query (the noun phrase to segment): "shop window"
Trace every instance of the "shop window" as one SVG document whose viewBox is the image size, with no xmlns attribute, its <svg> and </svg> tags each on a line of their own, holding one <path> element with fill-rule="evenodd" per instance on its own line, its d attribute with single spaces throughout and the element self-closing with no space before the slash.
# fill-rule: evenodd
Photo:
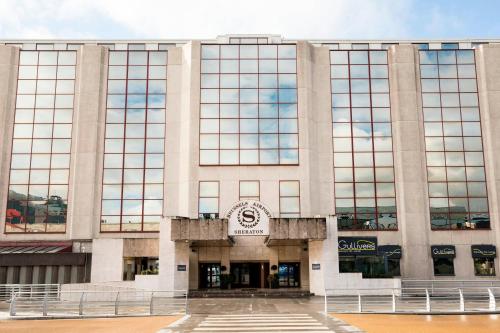
<svg viewBox="0 0 500 333">
<path fill-rule="evenodd" d="M 396 276 L 400 276 L 400 259 L 394 259 L 386 258 L 383 256 L 354 256 L 350 257 L 339 257 L 339 273 L 362 273 L 363 278 L 391 278 Z"/>
<path fill-rule="evenodd" d="M 157 275 L 159 271 L 159 261 L 157 257 L 130 257 L 124 258 L 123 275 L 123 281 L 131 281 L 135 280 L 135 275 Z"/>
<path fill-rule="evenodd" d="M 454 263 L 453 258 L 433 258 L 434 271 L 434 275 L 437 276 L 453 276 L 455 275 L 454 270 Z"/>
<path fill-rule="evenodd" d="M 495 267 L 494 258 L 474 258 L 474 271 L 476 276 L 494 276 L 496 275 L 495 271 Z"/>
</svg>

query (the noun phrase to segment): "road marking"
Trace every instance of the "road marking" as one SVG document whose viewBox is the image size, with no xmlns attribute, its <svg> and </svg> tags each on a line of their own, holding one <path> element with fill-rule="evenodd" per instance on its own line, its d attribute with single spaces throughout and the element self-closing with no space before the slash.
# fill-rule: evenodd
<svg viewBox="0 0 500 333">
<path fill-rule="evenodd" d="M 204 318 L 192 332 L 222 332 L 226 333 L 235 332 L 244 333 L 278 331 L 282 333 L 288 332 L 299 333 L 323 333 L 334 332 L 309 315 L 305 314 L 267 314 L 245 315 L 231 314 L 233 315 L 210 315 Z"/>
</svg>

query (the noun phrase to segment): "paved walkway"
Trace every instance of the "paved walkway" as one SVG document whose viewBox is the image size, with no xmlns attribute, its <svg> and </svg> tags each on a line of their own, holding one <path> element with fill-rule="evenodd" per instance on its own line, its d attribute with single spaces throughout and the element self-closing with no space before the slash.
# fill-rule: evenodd
<svg viewBox="0 0 500 333">
<path fill-rule="evenodd" d="M 358 329 L 330 316 L 325 317 L 323 313 L 324 301 L 323 297 L 313 297 L 309 298 L 281 299 L 261 298 L 232 298 L 228 299 L 216 298 L 190 299 L 188 312 L 192 315 L 179 326 L 162 330 L 162 332 L 183 333 L 192 332 L 196 333 L 215 332 L 230 333 L 234 332 L 247 333 L 279 332 L 312 333 L 336 332 L 340 333 L 351 332 L 364 332 Z"/>
</svg>

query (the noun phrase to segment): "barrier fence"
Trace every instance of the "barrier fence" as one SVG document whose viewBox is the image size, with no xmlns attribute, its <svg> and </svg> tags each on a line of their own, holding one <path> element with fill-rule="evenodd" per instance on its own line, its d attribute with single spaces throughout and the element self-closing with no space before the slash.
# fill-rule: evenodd
<svg viewBox="0 0 500 333">
<path fill-rule="evenodd" d="M 325 313 L 335 312 L 340 313 L 449 313 L 480 312 L 500 312 L 500 287 L 481 287 L 467 286 L 462 288 L 434 286 L 430 288 L 406 287 L 401 288 L 359 289 L 326 289 L 324 300 L 324 309 Z"/>
<path fill-rule="evenodd" d="M 64 291 L 60 289 L 54 290 L 30 290 L 26 288 L 12 291 L 11 296 L 8 300 L 10 316 L 50 316 L 54 317 L 89 316 L 147 315 L 182 315 L 187 313 L 187 291 L 183 290 L 168 291 L 147 291 L 143 290 L 125 291 L 121 290 L 117 291 Z"/>
</svg>

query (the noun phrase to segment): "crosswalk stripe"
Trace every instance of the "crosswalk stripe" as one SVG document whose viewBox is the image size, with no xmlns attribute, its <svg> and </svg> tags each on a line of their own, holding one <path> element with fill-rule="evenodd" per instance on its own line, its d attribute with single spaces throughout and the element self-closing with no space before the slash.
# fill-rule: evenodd
<svg viewBox="0 0 500 333">
<path fill-rule="evenodd" d="M 323 332 L 330 330 L 327 327 L 323 326 L 316 326 L 312 327 L 308 326 L 297 326 L 293 327 L 281 326 L 273 326 L 272 329 L 275 330 L 280 329 L 295 330 L 293 331 L 300 330 L 308 330 L 307 333 L 310 330 L 324 330 Z M 196 327 L 198 328 L 194 328 L 194 331 L 227 331 L 234 330 L 234 327 L 216 327 L 218 328 L 210 327 Z M 260 331 L 269 331 L 269 327 L 254 327 L 249 331 L 247 332 Z"/>
<path fill-rule="evenodd" d="M 299 324 L 299 325 L 310 326 L 321 326 L 322 324 L 318 322 L 296 323 L 290 323 L 282 322 L 274 323 L 276 322 L 258 323 L 224 323 L 209 323 L 203 322 L 198 326 L 221 326 L 226 327 L 224 326 L 239 327 L 246 327 L 267 326 L 295 326 Z"/>
<path fill-rule="evenodd" d="M 204 318 L 202 322 L 198 324 L 198 327 L 194 328 L 192 332 L 220 332 L 229 333 L 233 332 L 244 333 L 261 333 L 271 331 L 278 331 L 281 333 L 323 333 L 332 332 L 330 329 L 308 314 L 301 314 L 279 313 L 277 314 L 263 314 L 247 315 L 241 314 L 219 315 L 210 315 Z"/>
</svg>

